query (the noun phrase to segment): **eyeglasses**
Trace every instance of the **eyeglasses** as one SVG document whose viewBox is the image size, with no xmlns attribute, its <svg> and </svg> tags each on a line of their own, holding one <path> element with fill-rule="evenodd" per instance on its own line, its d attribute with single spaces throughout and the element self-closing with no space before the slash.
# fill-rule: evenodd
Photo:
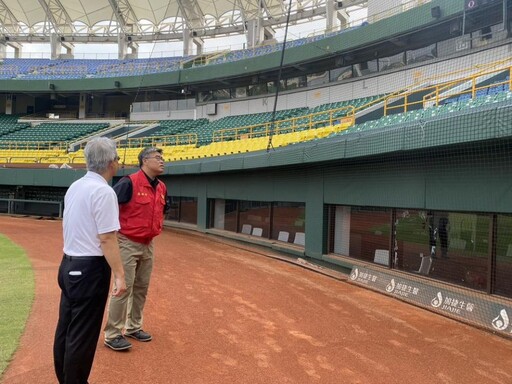
<svg viewBox="0 0 512 384">
<path fill-rule="evenodd" d="M 146 159 L 154 159 L 158 161 L 164 161 L 164 158 L 160 156 L 156 156 L 152 157 L 146 157 Z"/>
</svg>

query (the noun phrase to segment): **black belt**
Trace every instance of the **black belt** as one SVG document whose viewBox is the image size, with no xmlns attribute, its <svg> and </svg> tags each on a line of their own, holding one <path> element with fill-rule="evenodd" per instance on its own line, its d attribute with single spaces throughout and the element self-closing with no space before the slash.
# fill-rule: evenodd
<svg viewBox="0 0 512 384">
<path fill-rule="evenodd" d="M 102 261 L 105 259 L 104 256 L 71 256 L 64 254 L 64 258 L 70 261 L 80 261 L 78 260 L 86 261 L 84 260 L 91 261 Z"/>
</svg>

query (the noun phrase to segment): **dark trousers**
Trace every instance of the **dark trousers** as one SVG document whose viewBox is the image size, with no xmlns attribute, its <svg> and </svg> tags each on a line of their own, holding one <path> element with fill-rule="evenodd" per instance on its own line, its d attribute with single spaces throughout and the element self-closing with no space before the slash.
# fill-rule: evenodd
<svg viewBox="0 0 512 384">
<path fill-rule="evenodd" d="M 60 384 L 86 384 L 91 370 L 102 323 L 106 302 L 109 294 L 111 270 L 104 257 L 73 257 L 65 256 L 60 265 L 58 275 L 58 282 L 61 289 L 61 295 L 58 321 L 55 335 L 53 352 L 54 356 L 54 364 L 57 377 Z"/>
</svg>

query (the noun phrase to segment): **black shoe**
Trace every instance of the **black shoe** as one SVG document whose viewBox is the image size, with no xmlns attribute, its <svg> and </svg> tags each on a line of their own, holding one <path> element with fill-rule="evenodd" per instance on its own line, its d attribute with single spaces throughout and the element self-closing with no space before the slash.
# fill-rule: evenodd
<svg viewBox="0 0 512 384">
<path fill-rule="evenodd" d="M 115 338 L 111 340 L 105 340 L 104 343 L 105 345 L 113 350 L 118 351 L 126 350 L 132 347 L 132 344 L 125 339 L 122 335 L 120 335 Z"/>
<path fill-rule="evenodd" d="M 128 337 L 133 338 L 139 341 L 146 342 L 150 341 L 152 340 L 152 336 L 148 333 L 142 330 L 138 330 L 138 331 L 131 333 L 125 333 L 125 336 Z"/>
</svg>

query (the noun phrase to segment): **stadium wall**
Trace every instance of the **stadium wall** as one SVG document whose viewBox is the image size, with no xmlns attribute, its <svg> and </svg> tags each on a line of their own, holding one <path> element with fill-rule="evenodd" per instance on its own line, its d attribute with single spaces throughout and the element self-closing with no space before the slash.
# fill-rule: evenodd
<svg viewBox="0 0 512 384">
<path fill-rule="evenodd" d="M 417 64 L 385 73 L 377 73 L 368 75 L 363 78 L 357 78 L 347 79 L 340 83 L 323 85 L 295 91 L 285 91 L 280 93 L 277 106 L 278 110 L 306 107 L 312 108 L 322 104 L 347 100 L 393 92 L 410 87 L 425 86 L 431 85 L 437 82 L 454 80 L 470 74 L 472 69 L 481 71 L 487 65 L 500 61 L 506 62 L 510 57 L 510 44 L 501 41 L 498 46 L 487 46 L 472 50 L 469 54 L 467 50 L 456 52 L 454 47 L 457 39 L 451 39 L 444 42 L 446 49 L 451 49 L 452 56 L 430 61 L 426 64 Z M 272 94 L 263 96 L 257 96 L 238 101 L 212 101 L 207 104 L 217 103 L 216 115 L 208 115 L 208 104 L 197 105 L 196 109 L 177 110 L 178 106 L 169 104 L 169 110 L 149 112 L 131 112 L 131 120 L 199 118 L 206 118 L 214 120 L 229 116 L 241 115 L 265 112 L 272 112 L 275 98 Z"/>
</svg>

